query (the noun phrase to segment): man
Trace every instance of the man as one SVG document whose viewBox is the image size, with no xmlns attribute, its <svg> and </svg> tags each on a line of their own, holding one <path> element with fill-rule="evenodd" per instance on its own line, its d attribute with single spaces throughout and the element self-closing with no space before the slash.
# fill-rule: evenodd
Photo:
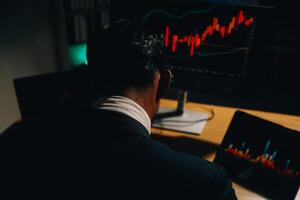
<svg viewBox="0 0 300 200">
<path fill-rule="evenodd" d="M 163 51 L 161 39 L 154 36 L 149 35 L 144 31 L 139 30 L 126 20 L 119 20 L 99 33 L 88 45 L 88 61 L 89 69 L 94 77 L 96 87 L 103 97 L 98 99 L 94 104 L 94 108 L 98 109 L 101 116 L 101 121 L 104 125 L 108 139 L 107 142 L 109 151 L 108 155 L 113 158 L 118 158 L 118 167 L 120 172 L 115 178 L 116 183 L 125 174 L 125 185 L 129 177 L 139 184 L 134 184 L 134 188 L 141 186 L 155 194 L 177 197 L 183 196 L 184 198 L 195 196 L 200 199 L 236 199 L 235 195 L 230 182 L 222 169 L 202 159 L 174 151 L 162 144 L 151 139 L 151 122 L 159 106 L 160 99 L 167 91 L 171 81 L 171 71 L 165 67 L 163 60 Z"/>
<path fill-rule="evenodd" d="M 126 20 L 120 20 L 105 28 L 89 41 L 87 54 L 88 58 L 88 69 L 93 84 L 95 101 L 92 109 L 84 110 L 75 110 L 67 115 L 52 117 L 36 122 L 28 122 L 19 130 L 23 130 L 23 134 L 5 134 L 0 139 L 1 152 L 8 154 L 7 163 L 13 163 L 9 169 L 10 179 L 15 180 L 21 180 L 21 185 L 25 186 L 27 193 L 36 192 L 44 194 L 54 194 L 61 193 L 68 197 L 72 196 L 95 197 L 134 199 L 162 198 L 171 199 L 189 199 L 193 198 L 202 199 L 236 199 L 231 183 L 222 169 L 209 162 L 193 156 L 177 152 L 151 138 L 151 122 L 159 106 L 160 99 L 167 91 L 171 81 L 171 71 L 164 67 L 161 44 L 161 40 L 157 37 L 148 35 Z M 27 178 L 34 182 L 32 183 L 26 182 Z"/>
</svg>

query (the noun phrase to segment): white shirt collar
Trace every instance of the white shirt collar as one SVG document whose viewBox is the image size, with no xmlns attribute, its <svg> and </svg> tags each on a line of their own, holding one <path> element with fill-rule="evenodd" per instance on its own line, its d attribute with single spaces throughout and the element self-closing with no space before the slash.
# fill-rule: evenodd
<svg viewBox="0 0 300 200">
<path fill-rule="evenodd" d="M 151 133 L 151 120 L 150 118 L 144 109 L 139 105 L 130 99 L 122 96 L 110 96 L 108 97 L 104 97 L 97 100 L 93 105 L 93 107 L 102 110 L 108 110 L 125 114 L 126 115 L 131 117 L 136 120 L 144 126 L 147 130 L 150 135 Z"/>
</svg>

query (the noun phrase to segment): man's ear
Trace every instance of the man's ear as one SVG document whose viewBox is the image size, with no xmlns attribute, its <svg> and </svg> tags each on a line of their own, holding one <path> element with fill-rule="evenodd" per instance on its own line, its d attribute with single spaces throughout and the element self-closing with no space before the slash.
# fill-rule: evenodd
<svg viewBox="0 0 300 200">
<path fill-rule="evenodd" d="M 156 100 L 159 101 L 161 97 L 162 98 L 168 91 L 171 83 L 172 76 L 172 73 L 170 69 L 165 69 L 161 71 L 160 72 L 160 78 L 158 87 Z"/>
</svg>

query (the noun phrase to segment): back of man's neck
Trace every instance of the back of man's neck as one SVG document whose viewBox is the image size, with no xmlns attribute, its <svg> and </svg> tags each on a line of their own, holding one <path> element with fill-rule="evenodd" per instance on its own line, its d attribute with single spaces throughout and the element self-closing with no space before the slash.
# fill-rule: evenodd
<svg viewBox="0 0 300 200">
<path fill-rule="evenodd" d="M 151 108 L 151 103 L 147 101 L 150 99 L 147 97 L 146 92 L 142 92 L 131 90 L 130 91 L 126 91 L 120 95 L 130 99 L 136 103 L 143 108 L 151 119 L 154 115 Z"/>
</svg>

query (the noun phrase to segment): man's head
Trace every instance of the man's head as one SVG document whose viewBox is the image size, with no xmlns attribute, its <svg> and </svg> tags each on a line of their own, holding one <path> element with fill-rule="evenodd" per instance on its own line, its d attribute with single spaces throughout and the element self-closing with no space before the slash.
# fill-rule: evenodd
<svg viewBox="0 0 300 200">
<path fill-rule="evenodd" d="M 119 20 L 104 28 L 89 40 L 87 52 L 88 62 L 88 68 L 97 89 L 98 96 L 120 95 L 125 96 L 133 100 L 143 107 L 152 119 L 159 105 L 160 98 L 167 92 L 171 79 L 171 74 L 170 70 L 166 69 L 163 60 L 163 43 L 161 38 L 149 35 L 144 31 L 135 27 L 133 24 L 124 19 Z"/>
</svg>

